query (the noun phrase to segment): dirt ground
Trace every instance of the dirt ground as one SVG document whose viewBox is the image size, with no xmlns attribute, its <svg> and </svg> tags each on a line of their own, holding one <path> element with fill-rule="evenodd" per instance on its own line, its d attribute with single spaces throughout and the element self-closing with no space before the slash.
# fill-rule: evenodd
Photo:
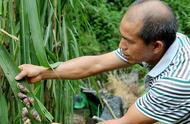
<svg viewBox="0 0 190 124">
<path fill-rule="evenodd" d="M 122 100 L 123 106 L 123 110 L 125 114 L 130 106 L 133 104 L 140 95 L 140 93 L 139 89 L 140 89 L 138 81 L 139 80 L 138 73 L 134 72 L 128 75 L 124 74 L 119 76 L 111 74 L 108 75 L 108 81 L 105 86 L 105 90 L 109 92 L 110 93 L 115 96 L 119 96 Z M 85 111 L 87 110 L 83 110 L 81 111 L 75 112 L 74 117 L 74 124 L 95 124 L 95 122 L 91 119 L 87 119 L 87 115 L 84 114 L 89 112 Z M 158 122 L 154 124 L 161 124 Z"/>
</svg>

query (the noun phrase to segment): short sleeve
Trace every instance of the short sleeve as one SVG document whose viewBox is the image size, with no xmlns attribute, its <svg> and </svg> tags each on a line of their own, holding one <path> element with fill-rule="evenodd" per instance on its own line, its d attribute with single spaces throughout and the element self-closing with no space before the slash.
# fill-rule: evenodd
<svg viewBox="0 0 190 124">
<path fill-rule="evenodd" d="M 122 61 L 127 62 L 127 59 L 125 58 L 123 53 L 121 49 L 119 48 L 114 51 L 117 57 L 122 60 Z"/>
<path fill-rule="evenodd" d="M 143 95 L 143 96 L 138 99 L 137 100 L 135 104 L 138 110 L 147 116 L 163 123 L 170 124 L 172 124 L 180 122 L 180 124 L 182 124 L 181 122 L 187 121 L 190 122 L 190 117 L 189 119 L 190 113 L 190 99 L 189 101 L 190 95 L 190 84 L 188 83 L 184 83 L 176 81 L 174 81 L 166 79 L 162 79 L 158 81 L 157 81 L 151 86 L 150 90 Z"/>
</svg>

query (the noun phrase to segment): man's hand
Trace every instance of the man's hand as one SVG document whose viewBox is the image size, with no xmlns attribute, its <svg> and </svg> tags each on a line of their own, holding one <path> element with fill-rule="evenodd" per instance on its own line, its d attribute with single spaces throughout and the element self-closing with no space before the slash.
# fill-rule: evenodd
<svg viewBox="0 0 190 124">
<path fill-rule="evenodd" d="M 47 68 L 40 66 L 33 65 L 29 64 L 22 64 L 24 65 L 20 65 L 19 68 L 21 71 L 15 78 L 16 80 L 20 80 L 24 78 L 25 77 L 32 83 L 37 82 L 43 79 L 43 78 L 41 74 L 43 72 L 47 70 Z"/>
</svg>

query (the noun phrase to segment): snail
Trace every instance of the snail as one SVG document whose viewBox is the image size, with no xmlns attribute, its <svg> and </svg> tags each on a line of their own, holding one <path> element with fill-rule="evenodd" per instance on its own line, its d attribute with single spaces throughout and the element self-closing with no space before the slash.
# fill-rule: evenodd
<svg viewBox="0 0 190 124">
<path fill-rule="evenodd" d="M 27 108 L 29 108 L 31 104 L 30 105 L 30 101 L 28 97 L 26 98 L 25 99 L 24 97 L 23 102 Z"/>
<path fill-rule="evenodd" d="M 28 97 L 29 101 L 31 105 L 34 105 L 34 100 L 35 102 L 34 98 L 30 97 Z"/>
<path fill-rule="evenodd" d="M 28 115 L 28 110 L 25 106 L 22 110 L 21 114 L 22 118 L 29 116 Z"/>
<path fill-rule="evenodd" d="M 23 117 L 22 120 L 24 122 L 28 120 L 30 118 L 26 117 Z"/>
<path fill-rule="evenodd" d="M 30 119 L 26 119 L 28 120 L 24 121 L 24 124 L 31 124 L 31 123 Z"/>
<path fill-rule="evenodd" d="M 18 95 L 18 97 L 22 100 L 25 98 L 27 98 L 27 96 L 21 92 L 19 92 Z"/>
<path fill-rule="evenodd" d="M 26 95 L 29 91 L 23 84 L 19 83 L 17 83 L 17 86 L 20 91 L 18 94 L 19 99 L 22 100 L 22 101 L 26 107 L 23 108 L 21 113 L 22 119 L 24 123 L 25 124 L 31 124 L 31 122 L 29 118 L 29 113 L 28 109 L 33 105 L 34 105 L 34 100 L 35 102 L 34 98 L 30 97 L 29 97 Z M 38 113 L 35 109 L 32 109 L 31 112 L 32 117 L 37 121 L 40 122 L 42 121 L 39 114 Z"/>
<path fill-rule="evenodd" d="M 31 110 L 33 118 L 38 121 L 41 122 L 41 119 L 38 113 L 35 109 L 32 109 L 32 112 Z"/>
<path fill-rule="evenodd" d="M 29 91 L 23 84 L 19 83 L 17 83 L 17 86 L 19 90 L 23 93 L 28 93 Z"/>
</svg>

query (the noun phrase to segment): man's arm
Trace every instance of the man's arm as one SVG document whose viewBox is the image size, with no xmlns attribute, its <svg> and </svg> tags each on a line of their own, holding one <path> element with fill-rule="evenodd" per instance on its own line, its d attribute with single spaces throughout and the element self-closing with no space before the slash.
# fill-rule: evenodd
<svg viewBox="0 0 190 124">
<path fill-rule="evenodd" d="M 129 109 L 128 111 L 122 118 L 113 120 L 110 120 L 103 122 L 97 124 L 152 124 L 156 122 L 155 120 L 146 116 L 142 113 L 136 108 L 135 104 L 133 104 Z"/>
<path fill-rule="evenodd" d="M 78 79 L 86 77 L 99 73 L 127 66 L 131 65 L 124 62 L 117 57 L 114 52 L 110 52 L 102 55 L 92 56 L 85 56 L 77 58 L 64 62 L 60 65 L 54 70 L 52 72 L 52 70 L 41 66 L 37 66 L 28 64 L 25 64 L 18 67 L 21 69 L 21 72 L 17 75 L 15 79 L 18 80 L 19 80 L 25 77 L 29 77 L 28 78 L 31 82 L 35 82 L 46 79 Z"/>
</svg>

